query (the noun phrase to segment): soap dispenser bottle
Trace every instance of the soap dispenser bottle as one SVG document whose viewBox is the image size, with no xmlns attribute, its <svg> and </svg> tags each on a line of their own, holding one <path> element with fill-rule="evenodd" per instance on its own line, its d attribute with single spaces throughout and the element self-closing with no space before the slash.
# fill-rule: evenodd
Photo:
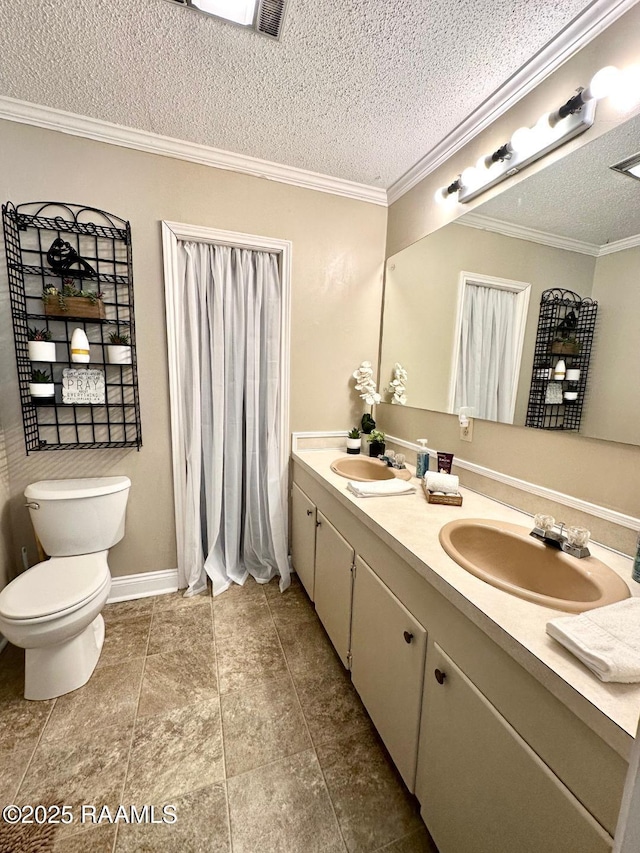
<svg viewBox="0 0 640 853">
<path fill-rule="evenodd" d="M 640 534 L 639 532 L 636 544 L 636 552 L 633 565 L 632 572 L 632 579 L 635 581 L 640 583 Z"/>
<path fill-rule="evenodd" d="M 429 469 L 429 453 L 427 446 L 428 439 L 418 439 L 417 442 L 422 447 L 417 451 L 416 472 L 416 477 L 421 479 Z"/>
</svg>

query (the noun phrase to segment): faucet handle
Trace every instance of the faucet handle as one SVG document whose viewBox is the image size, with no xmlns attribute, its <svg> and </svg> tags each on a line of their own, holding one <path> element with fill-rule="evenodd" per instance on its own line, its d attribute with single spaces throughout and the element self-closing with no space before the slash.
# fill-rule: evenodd
<svg viewBox="0 0 640 853">
<path fill-rule="evenodd" d="M 554 517 L 550 515 L 542 514 L 536 514 L 534 517 L 534 524 L 537 529 L 547 532 L 553 529 L 556 523 Z"/>
<path fill-rule="evenodd" d="M 572 526 L 567 528 L 566 535 L 569 545 L 578 547 L 579 548 L 585 548 L 589 542 L 590 536 L 590 532 L 588 529 L 579 527 Z"/>
</svg>

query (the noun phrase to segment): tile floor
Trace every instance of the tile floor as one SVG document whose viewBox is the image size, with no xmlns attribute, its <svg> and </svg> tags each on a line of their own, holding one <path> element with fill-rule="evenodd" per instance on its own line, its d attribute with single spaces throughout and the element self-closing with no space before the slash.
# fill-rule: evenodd
<svg viewBox="0 0 640 853">
<path fill-rule="evenodd" d="M 22 699 L 23 654 L 9 645 L 0 658 L 0 803 L 68 803 L 78 815 L 81 804 L 177 806 L 176 824 L 60 825 L 55 832 L 55 853 L 308 853 L 437 853 L 421 821 L 415 800 L 409 796 L 390 762 L 302 587 L 297 582 L 282 596 L 275 582 L 261 587 L 250 579 L 244 587 L 234 587 L 215 600 L 208 596 L 185 599 L 178 594 L 109 605 L 105 608 L 106 640 L 99 664 L 88 685 L 56 700 L 33 703 Z"/>
</svg>

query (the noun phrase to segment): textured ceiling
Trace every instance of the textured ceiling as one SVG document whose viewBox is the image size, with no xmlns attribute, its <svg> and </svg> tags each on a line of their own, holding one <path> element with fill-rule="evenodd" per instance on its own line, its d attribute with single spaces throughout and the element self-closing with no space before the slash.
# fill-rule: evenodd
<svg viewBox="0 0 640 853">
<path fill-rule="evenodd" d="M 613 171 L 609 167 L 640 152 L 640 116 L 636 116 L 620 126 L 573 152 L 563 159 L 532 175 L 522 182 L 475 209 L 474 213 L 542 231 L 587 242 L 598 246 L 640 234 L 640 181 Z"/>
<path fill-rule="evenodd" d="M 19 4 L 0 2 L 0 94 L 127 126 L 380 187 L 389 187 L 591 3 L 580 0 L 506 0 L 497 7 L 494 0 L 352 0 L 289 0 L 280 43 L 162 0 L 22 0 Z"/>
</svg>

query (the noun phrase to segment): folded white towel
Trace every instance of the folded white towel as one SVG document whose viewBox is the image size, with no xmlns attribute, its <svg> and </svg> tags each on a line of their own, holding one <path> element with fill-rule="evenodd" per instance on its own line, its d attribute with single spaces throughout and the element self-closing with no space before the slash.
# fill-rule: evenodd
<svg viewBox="0 0 640 853">
<path fill-rule="evenodd" d="M 459 480 L 458 476 L 433 472 L 426 472 L 424 476 L 425 487 L 431 492 L 458 493 L 459 489 Z"/>
<path fill-rule="evenodd" d="M 409 494 L 415 492 L 415 487 L 406 481 L 395 478 L 390 480 L 367 482 L 348 481 L 347 487 L 352 493 L 358 497 L 364 497 L 387 496 Z"/>
<path fill-rule="evenodd" d="M 640 681 L 640 598 L 631 598 L 589 611 L 577 616 L 558 617 L 547 623 L 546 632 L 563 645 L 576 656 L 603 681 L 630 683 Z"/>
</svg>

